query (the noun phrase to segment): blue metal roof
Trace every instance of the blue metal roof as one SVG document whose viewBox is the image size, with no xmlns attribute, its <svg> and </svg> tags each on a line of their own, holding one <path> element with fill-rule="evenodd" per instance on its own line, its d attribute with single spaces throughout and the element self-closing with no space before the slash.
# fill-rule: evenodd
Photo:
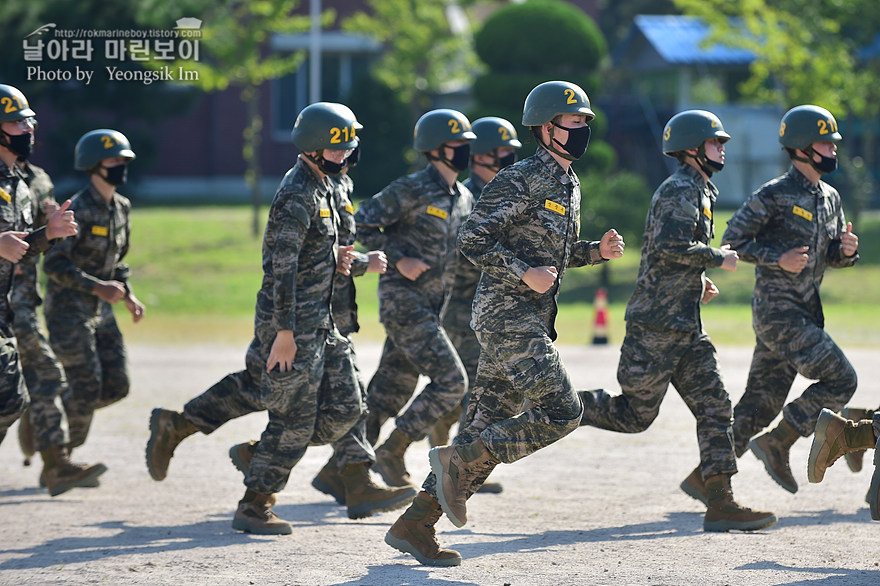
<svg viewBox="0 0 880 586">
<path fill-rule="evenodd" d="M 634 20 L 635 26 L 664 60 L 670 64 L 690 65 L 705 64 L 748 64 L 755 60 L 755 55 L 749 50 L 729 47 L 717 44 L 706 46 L 702 44 L 709 35 L 710 29 L 701 18 L 677 15 L 637 15 Z"/>
</svg>

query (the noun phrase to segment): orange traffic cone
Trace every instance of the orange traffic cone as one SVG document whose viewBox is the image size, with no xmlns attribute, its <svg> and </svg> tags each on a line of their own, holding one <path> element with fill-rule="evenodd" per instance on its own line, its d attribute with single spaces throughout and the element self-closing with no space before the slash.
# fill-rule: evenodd
<svg viewBox="0 0 880 586">
<path fill-rule="evenodd" d="M 593 335 L 592 344 L 597 345 L 608 344 L 608 326 L 609 316 L 607 294 L 604 288 L 599 288 L 596 292 L 594 302 L 594 314 Z"/>
</svg>

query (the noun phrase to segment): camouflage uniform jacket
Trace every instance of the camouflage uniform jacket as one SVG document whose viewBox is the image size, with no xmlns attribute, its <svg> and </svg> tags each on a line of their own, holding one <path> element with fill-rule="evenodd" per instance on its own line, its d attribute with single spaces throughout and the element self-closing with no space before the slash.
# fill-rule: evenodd
<svg viewBox="0 0 880 586">
<path fill-rule="evenodd" d="M 350 268 L 350 276 L 335 271 L 333 279 L 333 290 L 331 302 L 331 313 L 335 324 L 342 335 L 347 336 L 360 330 L 357 318 L 356 290 L 353 278 L 365 274 L 369 264 L 369 260 L 366 254 L 356 251 L 354 260 Z M 356 234 L 356 225 L 354 217 L 354 209 L 350 196 L 353 191 L 353 181 L 346 175 L 340 175 L 333 179 L 337 186 L 335 195 L 337 210 L 340 218 L 339 235 L 339 246 L 345 246 L 355 244 Z"/>
<path fill-rule="evenodd" d="M 47 303 L 60 307 L 71 308 L 84 315 L 99 315 L 100 300 L 93 292 L 94 285 L 101 280 L 115 280 L 121 282 L 128 291 L 129 266 L 122 261 L 129 250 L 131 201 L 116 192 L 108 203 L 91 184 L 73 196 L 70 208 L 74 212 L 78 227 L 77 235 L 60 240 L 46 255 L 43 268 L 49 278 L 47 286 Z"/>
<path fill-rule="evenodd" d="M 39 257 L 33 256 L 22 260 L 16 268 L 11 300 L 14 309 L 18 307 L 33 309 L 40 305 L 42 301 L 38 280 L 37 271 Z M 54 201 L 54 185 L 49 176 L 43 169 L 27 162 L 23 168 L 26 178 L 25 180 L 32 194 L 34 225 L 38 227 L 45 226 L 47 222 L 44 205 L 46 201 Z"/>
<path fill-rule="evenodd" d="M 653 196 L 647 216 L 636 287 L 627 305 L 625 319 L 673 330 L 701 332 L 700 305 L 704 289 L 704 268 L 721 266 L 724 258 L 720 250 L 708 245 L 713 236 L 713 213 L 718 190 L 711 182 L 704 179 L 698 170 L 689 165 L 683 164 L 659 186 Z"/>
<path fill-rule="evenodd" d="M 25 239 L 30 246 L 24 258 L 31 258 L 46 250 L 49 246 L 44 227 L 34 230 L 33 201 L 24 175 L 18 168 L 10 169 L 4 162 L 0 161 L 0 232 L 11 231 L 25 231 L 30 232 Z M 8 260 L 0 258 L 0 326 L 10 326 L 12 322 L 12 313 L 9 297 L 16 265 Z"/>
<path fill-rule="evenodd" d="M 380 321 L 404 324 L 415 324 L 438 319 L 443 311 L 453 284 L 457 233 L 463 219 L 470 212 L 473 202 L 471 193 L 458 181 L 449 187 L 436 168 L 431 163 L 424 170 L 395 180 L 380 192 L 362 203 L 355 215 L 358 240 L 369 249 L 385 251 L 389 268 L 379 279 Z M 397 271 L 396 265 L 403 257 L 413 257 L 421 260 L 431 267 L 415 281 L 411 281 Z"/>
<path fill-rule="evenodd" d="M 255 323 L 258 329 L 267 326 L 274 330 L 292 330 L 295 334 L 311 332 L 317 329 L 331 329 L 330 304 L 333 277 L 336 266 L 337 227 L 339 222 L 334 199 L 335 187 L 327 177 L 320 179 L 300 158 L 283 178 L 271 204 L 262 247 L 263 281 L 257 297 Z"/>
<path fill-rule="evenodd" d="M 579 180 L 573 171 L 566 172 L 545 149 L 539 148 L 536 154 L 502 170 L 485 188 L 469 217 L 460 230 L 459 245 L 463 254 L 482 270 L 473 307 L 472 327 L 476 331 L 496 332 L 542 333 L 556 339 L 555 323 L 559 287 L 566 268 L 606 262 L 600 255 L 599 241 L 579 241 L 581 191 Z M 555 266 L 559 272 L 556 282 L 544 295 L 533 291 L 521 279 L 528 269 L 539 266 Z"/>
<path fill-rule="evenodd" d="M 462 330 L 470 330 L 473 300 L 475 296 L 481 272 L 471 261 L 459 253 L 456 262 L 453 288 L 444 318 L 444 325 L 447 329 Z M 471 192 L 475 200 L 478 200 L 486 183 L 476 175 L 472 174 L 463 184 Z"/>
<path fill-rule="evenodd" d="M 815 186 L 793 165 L 787 173 L 763 185 L 745 202 L 728 222 L 722 241 L 737 251 L 741 259 L 755 264 L 756 281 L 752 299 L 753 319 L 756 323 L 787 322 L 799 316 L 825 327 L 820 297 L 820 286 L 827 266 L 838 268 L 852 266 L 858 259 L 858 253 L 849 258 L 842 255 L 840 237 L 847 227 L 839 193 L 832 187 L 821 181 Z M 801 246 L 808 246 L 808 263 L 798 275 L 779 268 L 777 262 L 785 251 Z"/>
</svg>

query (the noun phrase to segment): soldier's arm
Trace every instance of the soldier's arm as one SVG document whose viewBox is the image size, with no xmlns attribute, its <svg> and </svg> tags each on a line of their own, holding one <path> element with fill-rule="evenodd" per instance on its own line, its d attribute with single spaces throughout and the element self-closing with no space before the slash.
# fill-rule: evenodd
<svg viewBox="0 0 880 586">
<path fill-rule="evenodd" d="M 859 256 L 858 249 L 852 256 L 846 256 L 843 251 L 841 246 L 842 242 L 841 240 L 848 231 L 852 229 L 851 225 L 848 226 L 840 203 L 839 194 L 836 199 L 837 205 L 837 209 L 836 220 L 839 237 L 830 241 L 826 255 L 826 264 L 831 267 L 836 268 L 844 268 L 852 266 L 859 260 Z M 858 241 L 856 236 L 856 247 Z"/>
<path fill-rule="evenodd" d="M 678 191 L 670 196 L 659 200 L 655 212 L 657 216 L 654 226 L 655 230 L 654 240 L 657 246 L 657 252 L 661 257 L 679 264 L 701 267 L 717 267 L 723 263 L 723 255 L 720 250 L 694 239 L 701 211 L 693 202 L 700 201 L 700 194 L 695 190 Z"/>
<path fill-rule="evenodd" d="M 729 244 L 731 249 L 736 250 L 740 259 L 757 265 L 776 266 L 783 251 L 762 245 L 757 242 L 756 238 L 773 217 L 773 203 L 771 199 L 760 191 L 755 193 L 745 202 L 741 206 L 729 221 L 722 238 L 722 244 Z"/>
<path fill-rule="evenodd" d="M 80 209 L 76 208 L 75 215 L 80 231 L 74 236 L 68 237 L 56 242 L 46 253 L 43 268 L 48 277 L 66 287 L 75 290 L 92 294 L 95 286 L 100 280 L 81 269 L 73 261 L 73 252 L 79 245 L 85 234 L 89 234 L 95 224 L 94 219 L 87 209 Z"/>
<path fill-rule="evenodd" d="M 362 203 L 355 214 L 357 240 L 369 249 L 384 250 L 388 258 L 389 265 L 394 266 L 406 256 L 405 252 L 395 247 L 393 241 L 387 238 L 384 232 L 385 228 L 398 222 L 405 214 L 407 207 L 404 202 L 411 195 L 409 190 L 401 180 L 396 180 L 380 192 Z"/>
<path fill-rule="evenodd" d="M 287 330 L 296 331 L 296 287 L 299 255 L 307 232 L 311 224 L 312 212 L 301 194 L 293 194 L 286 202 L 271 211 L 274 216 L 271 220 L 278 227 L 271 258 L 274 279 L 273 302 L 273 326 L 278 330 Z"/>
</svg>

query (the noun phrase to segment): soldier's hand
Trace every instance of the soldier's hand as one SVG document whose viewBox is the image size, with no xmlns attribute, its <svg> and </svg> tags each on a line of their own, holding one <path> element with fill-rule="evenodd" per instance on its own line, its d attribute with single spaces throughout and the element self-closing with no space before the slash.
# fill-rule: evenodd
<svg viewBox="0 0 880 586">
<path fill-rule="evenodd" d="M 611 229 L 602 236 L 599 244 L 600 254 L 604 259 L 609 260 L 622 257 L 625 246 L 623 238 L 615 229 Z"/>
<path fill-rule="evenodd" d="M 729 244 L 725 244 L 720 247 L 723 257 L 723 261 L 721 265 L 721 268 L 728 271 L 733 272 L 735 271 L 738 263 L 738 255 L 735 250 L 731 250 Z"/>
<path fill-rule="evenodd" d="M 809 246 L 802 246 L 793 248 L 783 253 L 777 262 L 778 266 L 784 270 L 796 274 L 800 273 L 805 267 L 809 258 L 807 253 Z"/>
<path fill-rule="evenodd" d="M 132 315 L 134 323 L 138 323 L 144 316 L 145 312 L 145 307 L 130 291 L 124 298 L 125 305 L 127 309 Z"/>
<path fill-rule="evenodd" d="M 406 278 L 412 281 L 416 281 L 421 275 L 423 273 L 431 268 L 430 266 L 419 259 L 412 257 L 403 257 L 396 265 L 397 270 Z"/>
<path fill-rule="evenodd" d="M 267 362 L 267 372 L 271 372 L 277 365 L 282 373 L 292 369 L 297 351 L 297 347 L 292 330 L 279 330 L 273 342 Z"/>
<path fill-rule="evenodd" d="M 522 277 L 523 282 L 533 290 L 542 294 L 549 290 L 553 286 L 558 276 L 558 270 L 553 266 L 530 267 Z"/>
<path fill-rule="evenodd" d="M 841 251 L 845 257 L 850 257 L 855 255 L 858 249 L 858 236 L 852 232 L 852 222 L 847 222 L 846 232 L 841 235 Z"/>
<path fill-rule="evenodd" d="M 113 280 L 114 281 L 98 281 L 94 286 L 92 292 L 95 295 L 100 299 L 110 304 L 114 304 L 123 299 L 127 293 L 124 286 L 121 282 Z"/>
<path fill-rule="evenodd" d="M 717 287 L 712 280 L 707 277 L 705 279 L 705 284 L 703 294 L 701 301 L 704 305 L 710 301 L 720 293 Z"/>
<path fill-rule="evenodd" d="M 55 211 L 49 215 L 46 228 L 46 235 L 49 240 L 76 235 L 78 227 L 74 217 L 74 212 L 68 209 L 72 201 L 68 199 Z"/>
<path fill-rule="evenodd" d="M 367 272 L 374 272 L 384 274 L 387 269 L 387 257 L 383 250 L 377 250 L 375 251 L 369 251 L 367 255 L 369 263 L 368 265 Z"/>
<path fill-rule="evenodd" d="M 354 258 L 354 245 L 349 245 L 345 246 L 341 246 L 338 248 L 336 272 L 346 275 L 351 275 L 351 268 Z"/>
<path fill-rule="evenodd" d="M 28 233 L 15 231 L 7 231 L 0 233 L 0 257 L 1 257 L 13 263 L 18 263 L 25 254 L 29 248 L 29 244 L 24 239 Z"/>
</svg>

